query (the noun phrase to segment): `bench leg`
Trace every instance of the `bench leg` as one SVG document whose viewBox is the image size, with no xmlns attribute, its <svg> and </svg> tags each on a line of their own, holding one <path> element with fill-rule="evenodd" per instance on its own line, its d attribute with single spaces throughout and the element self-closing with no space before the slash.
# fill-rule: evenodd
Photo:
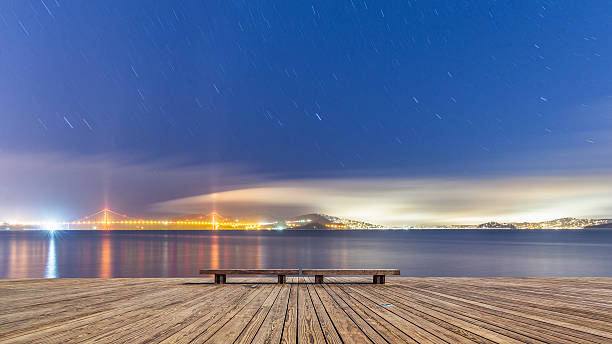
<svg viewBox="0 0 612 344">
<path fill-rule="evenodd" d="M 385 275 L 374 275 L 373 278 L 373 284 L 385 284 Z"/>
<path fill-rule="evenodd" d="M 226 275 L 224 274 L 215 274 L 215 284 L 225 284 L 226 282 Z"/>
<path fill-rule="evenodd" d="M 315 284 L 322 284 L 324 283 L 324 279 L 323 277 L 325 276 L 321 275 L 315 275 Z"/>
<path fill-rule="evenodd" d="M 278 284 L 285 284 L 286 282 L 286 275 L 278 275 Z"/>
</svg>

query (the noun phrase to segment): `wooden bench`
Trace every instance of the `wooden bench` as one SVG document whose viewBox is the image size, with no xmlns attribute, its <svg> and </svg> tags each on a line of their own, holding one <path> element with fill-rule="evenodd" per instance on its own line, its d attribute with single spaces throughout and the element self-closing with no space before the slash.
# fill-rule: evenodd
<svg viewBox="0 0 612 344">
<path fill-rule="evenodd" d="M 373 275 L 373 284 L 385 284 L 385 275 L 400 275 L 400 269 L 302 269 L 301 274 L 306 275 L 315 276 L 315 284 L 319 284 L 324 283 L 322 278 L 326 275 L 342 275 L 346 276 L 367 275 Z"/>
<path fill-rule="evenodd" d="M 230 274 L 235 275 L 278 275 L 278 283 L 282 284 L 286 283 L 286 275 L 299 275 L 299 269 L 201 269 L 200 272 L 201 275 L 206 274 L 214 274 L 215 278 L 215 284 L 222 284 L 226 283 L 226 275 Z"/>
</svg>

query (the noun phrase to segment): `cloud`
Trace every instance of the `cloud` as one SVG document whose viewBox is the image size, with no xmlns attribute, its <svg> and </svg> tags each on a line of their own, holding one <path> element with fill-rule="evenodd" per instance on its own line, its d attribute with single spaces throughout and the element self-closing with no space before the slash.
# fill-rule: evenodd
<svg viewBox="0 0 612 344">
<path fill-rule="evenodd" d="M 211 192 L 224 189 L 219 186 L 221 180 L 229 185 L 241 185 L 244 172 L 238 166 L 222 165 L 204 165 L 192 166 L 180 161 L 147 161 L 140 155 L 107 156 L 101 155 L 87 157 L 56 153 L 40 154 L 18 154 L 0 153 L 0 220 L 39 220 L 52 218 L 67 220 L 79 218 L 94 212 L 106 206 L 134 216 L 140 216 L 148 204 L 195 193 Z"/>
<path fill-rule="evenodd" d="M 294 179 L 279 176 L 258 174 L 236 165 L 189 165 L 182 161 L 151 161 L 137 155 L 80 157 L 63 154 L 16 154 L 0 153 L 0 220 L 15 220 L 76 219 L 107 206 L 133 216 L 194 213 L 204 213 L 216 210 L 223 214 L 235 216 L 258 215 L 269 217 L 283 217 L 315 212 L 347 217 L 385 225 L 428 225 L 452 223 L 479 223 L 491 220 L 504 221 L 525 221 L 546 220 L 565 216 L 586 217 L 612 217 L 612 174 L 608 169 L 599 171 L 572 171 L 570 175 L 559 175 L 543 172 L 535 176 L 500 176 L 454 177 L 447 174 L 434 177 L 370 175 L 366 177 L 357 175 Z"/>
<path fill-rule="evenodd" d="M 509 221 L 539 221 L 568 216 L 586 217 L 584 216 L 605 217 L 612 215 L 612 176 L 604 173 L 575 176 L 500 177 L 472 179 L 468 178 L 399 178 L 303 179 L 261 183 L 222 192 L 210 193 L 153 204 L 153 209 L 158 211 L 179 212 L 190 212 L 213 205 L 223 211 L 266 209 L 289 207 L 293 215 L 309 212 L 320 212 L 388 225 L 464 223 L 479 223 L 492 220 Z"/>
</svg>

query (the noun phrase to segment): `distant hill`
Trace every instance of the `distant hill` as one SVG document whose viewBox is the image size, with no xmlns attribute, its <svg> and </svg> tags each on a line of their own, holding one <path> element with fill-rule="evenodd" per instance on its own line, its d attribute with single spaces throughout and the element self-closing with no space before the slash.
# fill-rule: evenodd
<svg viewBox="0 0 612 344">
<path fill-rule="evenodd" d="M 586 229 L 612 229 L 612 222 L 607 222 L 609 223 L 605 223 L 596 225 L 592 225 L 584 227 Z"/>
<path fill-rule="evenodd" d="M 516 226 L 510 223 L 486 222 L 488 223 L 484 223 L 477 226 L 477 228 L 490 228 L 509 229 L 516 229 Z"/>
<path fill-rule="evenodd" d="M 320 214 L 316 214 L 312 213 L 314 214 L 308 214 L 292 217 L 288 219 L 285 220 L 285 222 L 294 222 L 315 223 L 319 223 L 324 225 L 332 223 L 326 216 Z"/>
<path fill-rule="evenodd" d="M 530 222 L 517 223 L 513 223 L 517 228 L 538 229 L 558 229 L 562 228 L 573 229 L 586 228 L 591 226 L 598 225 L 612 221 L 607 219 L 582 219 L 570 217 L 561 218 L 547 221 L 528 223 Z"/>
<path fill-rule="evenodd" d="M 309 222 L 309 223 L 302 225 L 291 227 L 291 229 L 330 229 L 327 225 L 316 222 Z"/>
<path fill-rule="evenodd" d="M 253 222 L 258 223 L 263 222 L 267 222 L 263 228 L 277 228 L 284 225 L 289 229 L 370 229 L 383 228 L 383 226 L 355 220 L 322 214 L 316 214 L 316 213 L 301 215 L 285 219 L 281 219 L 266 215 L 244 215 L 235 217 L 214 213 L 216 223 L 223 222 L 233 222 L 237 220 L 244 222 Z M 184 215 L 171 217 L 169 220 L 176 221 L 198 221 L 213 222 L 212 214 L 186 214 Z"/>
<path fill-rule="evenodd" d="M 360 221 L 332 216 L 324 214 L 318 214 L 314 213 L 294 217 L 284 220 L 284 221 L 288 228 L 303 229 L 376 229 L 385 228 L 382 226 Z"/>
<path fill-rule="evenodd" d="M 583 219 L 568 217 L 562 218 L 547 221 L 537 222 L 513 222 L 509 223 L 489 222 L 476 225 L 446 225 L 441 228 L 463 229 L 468 228 L 497 228 L 520 229 L 567 229 L 612 228 L 612 219 Z"/>
</svg>

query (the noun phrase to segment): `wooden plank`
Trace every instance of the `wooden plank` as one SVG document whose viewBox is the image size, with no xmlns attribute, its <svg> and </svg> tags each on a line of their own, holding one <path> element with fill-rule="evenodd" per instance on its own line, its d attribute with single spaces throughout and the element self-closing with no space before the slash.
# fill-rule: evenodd
<svg viewBox="0 0 612 344">
<path fill-rule="evenodd" d="M 206 274 L 210 275 L 215 274 L 221 274 L 252 275 L 299 275 L 299 269 L 200 269 L 199 274 Z"/>
<path fill-rule="evenodd" d="M 324 286 L 325 285 L 314 285 L 314 289 L 322 303 L 327 313 L 343 342 L 348 343 L 373 343 L 362 331 L 357 324 L 355 324 L 351 318 L 347 316 L 343 309 L 338 305 L 328 293 Z"/>
<path fill-rule="evenodd" d="M 13 301 L 3 306 L 6 310 L 3 315 L 0 315 L 0 327 L 14 323 L 26 321 L 31 318 L 49 317 L 55 314 L 65 312 L 67 308 L 73 311 L 83 304 L 98 305 L 105 305 L 115 301 L 120 301 L 125 298 L 138 293 L 129 289 L 134 285 L 130 284 L 125 285 L 123 283 L 112 288 L 108 288 L 92 293 L 77 293 L 73 294 L 74 288 L 67 288 L 63 290 L 64 294 L 70 295 L 70 297 L 52 298 L 45 300 L 44 296 L 39 300 L 34 303 L 29 300 L 15 300 L 11 298 L 6 298 Z M 153 285 L 149 288 L 143 289 L 139 288 L 140 292 L 154 292 L 159 290 L 159 283 L 157 286 Z M 120 293 L 114 292 L 119 290 Z"/>
<path fill-rule="evenodd" d="M 3 321 L 0 327 L 0 337 L 10 337 L 17 333 L 24 334 L 37 330 L 55 326 L 60 323 L 82 319 L 86 319 L 98 315 L 113 311 L 118 304 L 123 304 L 127 301 L 132 301 L 136 298 L 147 298 L 146 291 L 127 288 L 118 293 L 109 293 L 93 298 L 86 299 L 80 302 L 77 300 L 70 302 L 63 302 L 51 305 L 48 309 L 42 308 L 35 311 L 24 311 L 6 316 L 11 321 Z M 154 297 L 155 294 L 160 292 L 159 288 L 148 290 L 149 297 Z"/>
<path fill-rule="evenodd" d="M 190 343 L 226 343 L 227 341 L 225 337 L 235 338 L 250 320 L 263 303 L 269 296 L 272 291 L 276 286 L 265 285 L 257 288 L 261 290 L 256 296 L 239 308 L 235 309 L 231 312 L 226 313 L 211 326 L 207 328 Z"/>
<path fill-rule="evenodd" d="M 559 298 L 563 299 L 563 295 L 553 295 L 554 297 L 543 302 L 538 298 L 533 298 L 522 293 L 518 296 L 509 294 L 506 289 L 502 290 L 498 288 L 494 289 L 495 297 L 491 298 L 490 292 L 478 289 L 474 290 L 470 293 L 470 297 L 478 299 L 489 298 L 502 307 L 519 311 L 526 309 L 531 309 L 533 313 L 546 317 L 572 323 L 578 325 L 587 325 L 590 327 L 602 330 L 609 329 L 612 321 L 612 316 L 605 311 L 601 312 L 595 312 L 591 306 L 589 310 L 581 311 L 575 307 L 576 303 L 570 304 L 563 302 L 559 302 Z M 444 290 L 450 290 L 447 286 Z M 607 311 L 612 311 L 612 308 Z"/>
<path fill-rule="evenodd" d="M 373 328 L 373 326 L 355 312 L 350 305 L 349 305 L 341 298 L 335 293 L 329 285 L 323 285 L 325 289 L 331 297 L 336 303 L 345 313 L 360 329 L 369 339 L 372 343 L 378 343 L 382 344 L 388 342 L 385 338 Z"/>
<path fill-rule="evenodd" d="M 307 275 L 311 276 L 320 275 L 383 275 L 400 275 L 400 269 L 302 269 L 301 272 L 302 275 Z"/>
<path fill-rule="evenodd" d="M 284 284 L 279 294 L 271 308 L 263 323 L 260 327 L 257 333 L 253 339 L 252 343 L 280 343 L 282 333 L 289 300 L 289 294 L 291 289 L 290 285 Z"/>
<path fill-rule="evenodd" d="M 434 343 L 439 344 L 448 343 L 445 339 L 440 337 L 436 332 L 432 332 L 430 328 L 425 328 L 421 322 L 421 320 L 414 317 L 406 317 L 405 314 L 389 309 L 388 306 L 381 306 L 387 303 L 387 300 L 362 298 L 364 297 L 360 295 L 358 296 L 362 297 L 361 301 L 367 300 L 364 304 L 371 308 L 376 310 L 378 315 L 385 319 L 390 323 L 401 330 L 415 341 L 421 343 Z"/>
<path fill-rule="evenodd" d="M 255 299 L 242 309 L 206 341 L 206 343 L 223 343 L 234 342 L 242 335 L 240 342 L 251 342 L 258 330 L 281 289 L 281 285 L 277 285 L 268 293 L 264 293 L 259 297 Z"/>
<path fill-rule="evenodd" d="M 298 285 L 292 280 L 292 282 L 287 307 L 285 314 L 283 329 L 281 335 L 281 343 L 285 343 L 290 344 L 297 343 L 297 333 L 298 311 Z"/>
<path fill-rule="evenodd" d="M 200 319 L 204 316 L 209 316 L 215 313 L 220 309 L 226 308 L 245 293 L 236 288 L 232 288 L 236 290 L 226 290 L 226 288 L 219 288 L 218 292 L 214 295 L 207 293 L 206 297 L 203 301 L 197 300 L 190 301 L 175 306 L 179 311 L 172 314 L 170 326 L 163 325 L 156 329 L 149 331 L 150 335 L 140 337 L 149 344 L 160 343 L 184 328 Z M 168 311 L 164 310 L 163 314 L 168 315 Z M 167 317 L 164 322 L 169 322 Z"/>
<path fill-rule="evenodd" d="M 604 339 L 608 340 L 612 340 L 612 332 L 595 329 L 580 325 L 576 325 L 568 322 L 552 319 L 541 316 L 528 313 L 527 310 L 520 311 L 504 308 L 494 304 L 494 298 L 485 302 L 482 300 L 471 300 L 468 294 L 463 294 L 460 296 L 456 296 L 448 294 L 444 294 L 436 291 L 427 291 L 431 294 L 441 296 L 455 300 L 458 300 L 472 305 L 479 306 L 494 312 L 501 312 L 521 317 L 532 320 L 535 323 L 554 325 L 561 329 L 566 328 L 577 332 L 585 334 L 594 341 L 597 342 Z"/>
<path fill-rule="evenodd" d="M 390 277 L 386 285 L 376 286 L 368 283 L 372 277 L 327 277 L 325 285 L 315 285 L 311 276 L 287 277 L 288 284 L 276 284 L 276 278 L 232 278 L 236 283 L 221 286 L 202 282 L 201 278 L 179 279 L 76 279 L 46 280 L 40 279 L 0 280 L 0 343 L 106 343 L 129 342 L 167 343 L 233 342 L 240 343 L 294 343 L 298 342 L 357 343 L 367 342 L 450 343 L 476 342 L 481 343 L 612 343 L 612 278 L 418 278 Z"/>
<path fill-rule="evenodd" d="M 94 279 L 61 279 L 48 281 L 58 281 L 55 283 L 45 283 L 40 280 L 27 280 L 34 285 L 29 286 L 25 285 L 26 282 L 11 280 L 5 280 L 7 284 L 3 284 L 0 293 L 7 291 L 13 291 L 13 293 L 0 296 L 0 314 L 9 314 L 14 315 L 17 310 L 24 309 L 32 310 L 38 308 L 43 308 L 48 309 L 49 305 L 55 303 L 75 301 L 83 302 L 89 298 L 95 298 L 107 294 L 111 294 L 116 290 L 121 290 L 127 287 L 144 287 L 148 286 L 158 289 L 162 279 L 131 279 L 118 284 L 116 280 L 114 283 L 104 282 L 106 280 Z M 17 290 L 13 289 L 27 287 L 27 292 L 14 293 L 22 289 Z"/>
<path fill-rule="evenodd" d="M 445 314 L 457 320 L 453 321 L 467 330 L 476 326 L 474 331 L 484 337 L 497 341 L 509 341 L 506 337 L 512 338 L 523 343 L 542 343 L 546 342 L 563 343 L 576 343 L 580 339 L 568 336 L 557 331 L 552 331 L 536 324 L 531 324 L 527 322 L 519 322 L 513 317 L 508 317 L 502 313 L 496 312 L 487 313 L 480 309 L 446 301 L 439 298 L 432 298 L 424 294 L 414 293 L 405 289 L 401 289 L 396 292 L 407 297 L 406 301 L 399 301 L 420 309 L 426 312 L 428 311 L 434 314 Z M 389 291 L 391 295 L 395 291 Z M 505 337 L 497 337 L 501 335 Z"/>
<path fill-rule="evenodd" d="M 467 295 L 458 294 L 454 290 L 447 288 L 441 288 L 437 290 L 456 297 L 464 297 L 470 300 L 477 301 L 481 301 L 485 300 L 487 304 L 496 307 L 501 307 L 513 312 L 527 312 L 531 315 L 541 318 L 546 318 L 553 321 L 557 321 L 572 324 L 568 327 L 578 329 L 578 327 L 585 326 L 589 328 L 609 332 L 610 327 L 609 324 L 611 319 L 607 315 L 601 314 L 601 320 L 587 317 L 573 307 L 569 307 L 565 304 L 560 313 L 558 309 L 550 309 L 546 306 L 552 302 L 541 305 L 535 302 L 525 302 L 521 299 L 516 298 L 516 297 L 509 299 L 503 291 L 496 291 L 494 297 L 482 292 L 475 291 Z M 524 298 L 529 300 L 529 297 Z M 561 295 L 556 297 L 562 297 Z"/>
<path fill-rule="evenodd" d="M 315 343 L 325 343 L 325 339 L 315 310 L 307 287 L 304 283 L 303 277 L 300 277 L 298 287 L 298 342 Z"/>
<path fill-rule="evenodd" d="M 48 342 L 68 343 L 73 342 L 82 342 L 103 333 L 108 333 L 110 329 L 118 329 L 123 326 L 127 326 L 129 331 L 137 321 L 150 317 L 152 312 L 169 311 L 168 307 L 176 303 L 178 297 L 167 297 L 170 295 L 176 296 L 176 293 L 171 290 L 165 289 L 161 289 L 157 295 L 147 295 L 125 303 L 121 306 L 109 311 L 100 313 L 93 316 L 73 321 L 56 323 L 52 326 L 44 328 L 33 328 L 29 334 L 22 334 L 14 343 L 29 343 L 45 341 Z M 197 303 L 197 306 L 201 308 L 208 301 L 216 301 L 219 290 L 209 293 L 205 293 L 199 297 L 195 297 L 192 301 Z"/>
<path fill-rule="evenodd" d="M 444 284 L 449 287 L 470 288 L 487 293 L 500 293 L 510 296 L 516 296 L 515 300 L 530 300 L 539 304 L 538 306 L 555 304 L 562 308 L 566 305 L 585 310 L 598 309 L 612 317 L 612 303 L 600 298 L 602 295 L 602 289 L 597 289 L 593 294 L 590 290 L 589 286 L 594 286 L 595 283 L 587 285 L 575 283 L 577 284 L 566 285 L 562 282 L 548 279 L 538 279 L 539 283 L 535 284 L 529 280 L 524 281 L 524 283 L 518 284 L 510 280 L 492 278 L 494 279 L 479 279 L 477 285 L 473 279 L 467 280 L 447 280 Z M 597 299 L 590 299 L 584 296 L 595 296 Z M 577 286 L 581 287 L 580 291 L 575 291 Z"/>
<path fill-rule="evenodd" d="M 391 305 L 384 309 L 395 314 L 428 332 L 446 340 L 450 339 L 453 342 L 457 342 L 494 343 L 498 342 L 519 344 L 521 342 L 491 331 L 484 330 L 467 322 L 461 322 L 442 313 L 432 312 L 411 302 L 407 303 L 403 303 L 403 299 L 391 292 L 392 288 L 386 288 L 382 292 L 377 288 L 364 286 L 358 290 L 347 286 L 346 289 L 351 290 L 356 294 L 372 301 L 372 304 L 388 303 Z M 380 312 L 384 308 L 377 305 L 376 307 Z"/>
<path fill-rule="evenodd" d="M 266 289 L 264 287 L 258 288 L 254 288 L 250 290 L 245 287 L 240 286 L 239 292 L 241 292 L 241 296 L 234 302 L 228 302 L 226 306 L 217 308 L 214 312 L 208 313 L 196 321 L 165 339 L 160 343 L 191 343 L 197 340 L 206 340 L 211 336 L 233 316 L 237 313 Z M 231 288 L 224 287 L 229 291 Z"/>
<path fill-rule="evenodd" d="M 397 327 L 391 322 L 387 321 L 384 317 L 380 316 L 376 310 L 368 307 L 359 301 L 355 294 L 351 291 L 347 291 L 339 286 L 330 286 L 331 291 L 332 290 L 363 319 L 386 340 L 393 343 L 418 343 L 406 333 L 401 331 L 401 326 Z"/>
<path fill-rule="evenodd" d="M 313 285 L 309 283 L 306 286 L 312 302 L 324 336 L 327 343 L 330 344 L 339 344 L 343 343 L 335 327 L 318 295 L 315 290 Z"/>
<path fill-rule="evenodd" d="M 220 306 L 224 303 L 222 298 L 210 297 L 206 295 L 202 295 L 194 299 L 188 299 L 183 297 L 173 304 L 158 310 L 153 310 L 145 308 L 141 308 L 144 313 L 149 313 L 149 315 L 137 321 L 132 321 L 117 327 L 110 331 L 104 331 L 102 335 L 86 340 L 78 340 L 74 342 L 89 343 L 97 343 L 101 342 L 114 343 L 120 342 L 131 343 L 139 341 L 148 343 L 159 342 L 163 340 L 183 327 L 182 322 L 190 323 L 200 317 L 209 313 Z M 228 294 L 228 292 L 220 288 L 220 293 L 224 294 Z"/>
</svg>

